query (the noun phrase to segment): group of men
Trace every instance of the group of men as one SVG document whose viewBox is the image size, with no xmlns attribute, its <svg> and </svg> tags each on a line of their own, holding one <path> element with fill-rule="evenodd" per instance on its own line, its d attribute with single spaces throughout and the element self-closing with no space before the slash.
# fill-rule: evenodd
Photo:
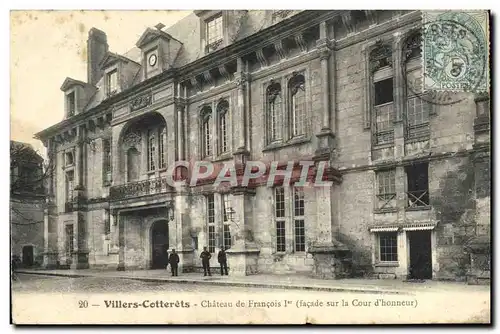
<svg viewBox="0 0 500 334">
<path fill-rule="evenodd" d="M 210 265 L 210 260 L 212 256 L 210 252 L 209 252 L 205 246 L 200 256 L 202 260 L 202 264 L 204 272 L 204 276 L 211 276 Z M 178 276 L 178 265 L 180 261 L 179 257 L 174 248 L 169 256 L 168 261 L 167 267 L 170 263 L 171 272 L 172 276 Z M 221 275 L 228 275 L 227 256 L 225 250 L 222 245 L 218 254 L 218 261 L 220 265 L 220 271 Z"/>
</svg>

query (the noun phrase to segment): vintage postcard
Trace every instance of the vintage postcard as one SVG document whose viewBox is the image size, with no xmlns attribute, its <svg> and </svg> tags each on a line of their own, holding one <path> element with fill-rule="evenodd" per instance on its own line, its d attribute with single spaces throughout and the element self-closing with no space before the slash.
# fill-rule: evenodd
<svg viewBox="0 0 500 334">
<path fill-rule="evenodd" d="M 490 70 L 490 11 L 350 10 L 30 11 L 11 11 L 11 185 L 10 200 L 11 318 L 13 324 L 408 324 L 461 323 L 490 324 L 491 237 Z"/>
</svg>

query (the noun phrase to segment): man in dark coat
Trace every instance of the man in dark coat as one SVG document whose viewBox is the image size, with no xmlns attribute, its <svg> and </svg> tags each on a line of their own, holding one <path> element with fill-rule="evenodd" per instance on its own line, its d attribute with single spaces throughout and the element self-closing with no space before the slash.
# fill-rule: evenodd
<svg viewBox="0 0 500 334">
<path fill-rule="evenodd" d="M 218 261 L 220 265 L 221 275 L 224 275 L 224 271 L 226 276 L 227 274 L 228 276 L 227 262 L 227 258 L 224 246 L 221 246 L 220 250 L 218 254 Z"/>
<path fill-rule="evenodd" d="M 178 254 L 176 253 L 175 249 L 172 249 L 172 251 L 169 257 L 168 262 L 170 264 L 172 276 L 178 276 L 178 263 L 180 262 Z"/>
<path fill-rule="evenodd" d="M 200 257 L 202 260 L 202 264 L 204 271 L 204 276 L 207 276 L 207 271 L 209 276 L 212 276 L 210 270 L 210 265 L 209 261 L 211 257 L 211 255 L 209 251 L 208 253 L 207 247 L 204 247 L 203 251 L 200 255 Z"/>
</svg>

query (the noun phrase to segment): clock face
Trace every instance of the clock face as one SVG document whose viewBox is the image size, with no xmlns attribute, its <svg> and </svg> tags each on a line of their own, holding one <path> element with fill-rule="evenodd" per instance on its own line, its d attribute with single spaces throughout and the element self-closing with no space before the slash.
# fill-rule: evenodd
<svg viewBox="0 0 500 334">
<path fill-rule="evenodd" d="M 157 61 L 157 57 L 156 54 L 152 54 L 149 58 L 149 64 L 150 66 L 154 66 L 155 65 Z"/>
</svg>

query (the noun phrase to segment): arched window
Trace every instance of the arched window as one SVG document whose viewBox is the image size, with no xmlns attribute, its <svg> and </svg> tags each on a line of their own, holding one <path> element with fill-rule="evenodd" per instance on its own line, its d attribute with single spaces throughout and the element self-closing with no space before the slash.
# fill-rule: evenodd
<svg viewBox="0 0 500 334">
<path fill-rule="evenodd" d="M 148 138 L 147 142 L 148 144 L 148 171 L 152 171 L 156 169 L 156 154 L 157 148 L 155 134 L 155 130 L 151 129 L 149 130 L 148 131 Z"/>
<path fill-rule="evenodd" d="M 202 147 L 203 151 L 202 152 L 204 157 L 211 156 L 212 152 L 212 147 L 211 143 L 212 139 L 212 109 L 209 107 L 204 107 L 201 114 L 202 126 Z"/>
<path fill-rule="evenodd" d="M 267 116 L 268 115 L 267 121 L 268 141 L 271 142 L 277 141 L 282 139 L 282 106 L 281 85 L 278 83 L 272 83 L 268 87 L 266 93 Z"/>
<path fill-rule="evenodd" d="M 219 132 L 219 147 L 220 153 L 224 153 L 228 151 L 229 146 L 228 137 L 228 122 L 229 104 L 225 99 L 218 103 L 217 109 Z"/>
<path fill-rule="evenodd" d="M 159 168 L 166 168 L 166 152 L 165 150 L 167 137 L 166 132 L 166 128 L 167 127 L 163 126 L 159 129 L 160 138 L 159 136 Z"/>
<path fill-rule="evenodd" d="M 296 75 L 290 80 L 288 85 L 291 99 L 290 100 L 291 121 L 292 129 L 292 137 L 300 136 L 305 135 L 306 131 L 306 107 L 305 84 L 305 80 L 304 76 L 299 74 L 300 75 Z"/>
</svg>

